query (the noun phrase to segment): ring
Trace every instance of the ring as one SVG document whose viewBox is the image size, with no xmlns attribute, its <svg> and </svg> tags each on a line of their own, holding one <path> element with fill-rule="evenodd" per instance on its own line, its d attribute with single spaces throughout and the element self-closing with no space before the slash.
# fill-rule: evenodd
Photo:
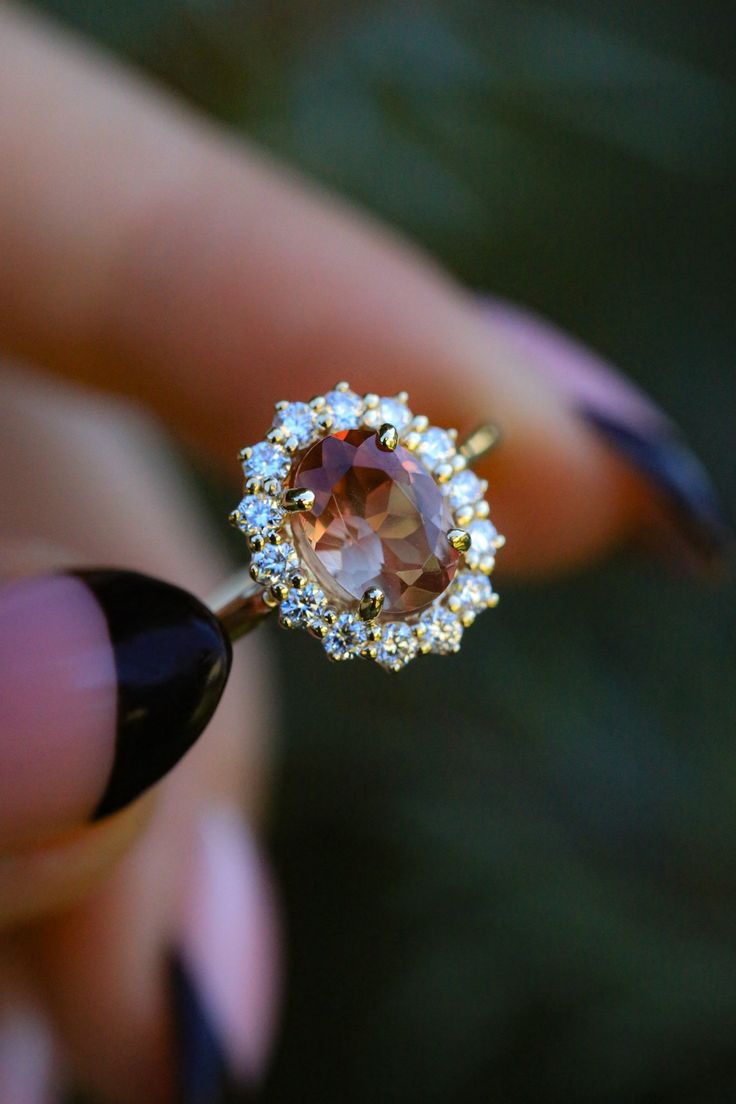
<svg viewBox="0 0 736 1104">
<path fill-rule="evenodd" d="M 397 671 L 419 655 L 457 653 L 464 632 L 480 612 L 499 603 L 489 577 L 504 539 L 490 522 L 486 483 L 470 467 L 497 444 L 500 435 L 494 426 L 482 425 L 460 443 L 455 430 L 432 426 L 424 415 L 412 415 L 405 391 L 391 397 L 357 394 L 343 381 L 332 390 L 307 402 L 280 402 L 265 439 L 239 452 L 245 478 L 244 496 L 228 520 L 246 536 L 251 555 L 249 570 L 233 577 L 210 602 L 232 641 L 247 633 L 275 609 L 283 627 L 304 629 L 321 642 L 330 660 L 342 661 L 358 657 L 373 659 L 387 670 Z"/>
</svg>

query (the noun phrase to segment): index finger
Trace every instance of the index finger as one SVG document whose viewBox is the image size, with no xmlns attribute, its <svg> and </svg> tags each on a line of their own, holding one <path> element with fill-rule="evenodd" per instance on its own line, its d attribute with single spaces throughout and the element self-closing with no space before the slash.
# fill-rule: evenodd
<svg viewBox="0 0 736 1104">
<path fill-rule="evenodd" d="M 276 172 L 265 160 L 69 41 L 6 13 L 0 43 L 0 105 L 0 139 L 10 171 L 0 179 L 0 230 L 7 262 L 0 274 L 0 340 L 13 351 L 96 385 L 112 387 L 143 399 L 192 440 L 230 461 L 239 446 L 264 432 L 274 399 L 308 397 L 347 375 L 359 389 L 391 393 L 404 388 L 428 415 L 463 429 L 484 418 L 502 425 L 506 444 L 493 461 L 493 515 L 510 538 L 508 561 L 518 570 L 547 570 L 574 563 L 600 550 L 636 525 L 652 503 L 643 483 L 574 411 L 569 401 L 502 326 L 488 322 L 462 292 L 412 249 L 364 217 Z"/>
</svg>

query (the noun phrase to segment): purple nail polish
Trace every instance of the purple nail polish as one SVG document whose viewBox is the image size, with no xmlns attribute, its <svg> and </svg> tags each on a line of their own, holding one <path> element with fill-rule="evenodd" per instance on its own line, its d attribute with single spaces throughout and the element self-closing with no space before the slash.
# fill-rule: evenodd
<svg viewBox="0 0 736 1104">
<path fill-rule="evenodd" d="M 111 813 L 133 800 L 174 766 L 205 728 L 219 700 L 229 672 L 231 651 L 219 622 L 196 598 L 179 588 L 133 572 L 105 570 L 31 577 L 0 585 L 0 833 L 7 845 L 21 845 Z"/>
<path fill-rule="evenodd" d="M 663 509 L 659 521 L 667 530 L 668 548 L 679 551 L 684 559 L 700 567 L 718 567 L 734 549 L 734 536 L 710 476 L 669 419 L 640 389 L 625 379 L 598 356 L 545 321 L 507 302 L 483 301 L 484 315 L 552 381 L 584 420 L 612 447 L 655 487 Z"/>
<path fill-rule="evenodd" d="M 261 1079 L 267 1063 L 275 1029 L 278 988 L 278 951 L 276 911 L 270 884 L 260 856 L 236 810 L 217 809 L 200 824 L 198 842 L 185 901 L 179 938 L 169 969 L 176 1044 L 176 1078 L 179 1084 L 179 1099 L 187 1104 L 229 1099 L 228 1093 L 239 1092 L 238 1100 Z"/>
</svg>

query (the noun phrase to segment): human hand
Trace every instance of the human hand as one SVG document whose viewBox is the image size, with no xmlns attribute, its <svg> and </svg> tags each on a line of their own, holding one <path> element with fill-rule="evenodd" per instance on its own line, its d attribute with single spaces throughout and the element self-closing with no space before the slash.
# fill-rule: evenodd
<svg viewBox="0 0 736 1104">
<path fill-rule="evenodd" d="M 509 539 L 504 569 L 537 574 L 573 567 L 647 525 L 702 556 L 717 547 L 722 533 L 704 479 L 681 479 L 683 454 L 661 414 L 562 340 L 506 308 L 483 308 L 386 231 L 278 174 L 264 160 L 99 62 L 9 12 L 3 13 L 0 52 L 0 141 L 8 171 L 0 179 L 0 344 L 5 352 L 79 381 L 143 401 L 178 433 L 228 464 L 243 441 L 261 434 L 273 398 L 306 396 L 347 375 L 355 387 L 389 392 L 405 386 L 436 420 L 467 427 L 486 416 L 504 426 L 505 444 L 485 474 L 491 475 L 494 515 Z M 165 956 L 180 939 L 182 903 L 194 881 L 189 840 L 221 802 L 240 845 L 216 844 L 216 854 L 247 853 L 240 823 L 241 781 L 258 789 L 254 715 L 265 722 L 268 681 L 248 642 L 249 682 L 240 670 L 206 738 L 153 795 L 103 824 L 23 856 L 4 847 L 14 879 L 1 894 L 24 933 L 11 943 L 24 986 L 41 995 L 69 1049 L 76 1075 L 109 1100 L 166 1099 L 171 1090 Z M 13 537 L 38 536 L 71 549 L 72 563 L 118 563 L 171 579 L 204 596 L 222 569 L 151 430 L 125 412 L 10 374 L 4 384 L 3 469 L 16 475 L 3 488 L 3 519 Z M 226 1036 L 247 1006 L 263 1035 L 269 995 L 248 993 L 239 974 L 242 999 L 209 995 Z M 229 1036 L 221 1049 L 240 1073 L 246 1064 Z M 56 882 L 48 886 L 38 874 L 52 866 Z"/>
</svg>

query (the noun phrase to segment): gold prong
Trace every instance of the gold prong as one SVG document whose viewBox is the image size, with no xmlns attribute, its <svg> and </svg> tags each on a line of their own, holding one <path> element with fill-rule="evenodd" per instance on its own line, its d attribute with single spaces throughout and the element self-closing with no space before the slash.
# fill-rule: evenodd
<svg viewBox="0 0 736 1104">
<path fill-rule="evenodd" d="M 240 513 L 236 508 L 228 516 L 228 520 L 229 524 L 235 528 L 239 528 L 242 521 Z"/>
<path fill-rule="evenodd" d="M 398 444 L 398 432 L 395 426 L 389 423 L 383 423 L 376 432 L 376 440 L 378 447 L 384 451 L 394 451 Z"/>
<path fill-rule="evenodd" d="M 334 625 L 338 617 L 336 610 L 331 607 L 327 607 L 322 613 L 322 620 L 329 626 Z"/>
<path fill-rule="evenodd" d="M 396 394 L 395 398 L 403 404 L 407 404 L 409 396 L 407 391 L 401 391 Z"/>
<path fill-rule="evenodd" d="M 252 452 L 252 447 L 248 446 L 240 449 L 238 455 L 238 459 L 240 462 L 244 462 L 251 458 Z"/>
<path fill-rule="evenodd" d="M 277 546 L 281 545 L 283 541 L 283 537 L 280 531 L 276 530 L 271 530 L 268 534 L 267 539 L 270 544 Z"/>
<path fill-rule="evenodd" d="M 316 621 L 310 624 L 308 627 L 309 632 L 317 638 L 321 640 L 325 638 L 329 630 L 328 626 L 324 621 Z"/>
<path fill-rule="evenodd" d="M 364 396 L 364 406 L 366 410 L 373 409 L 378 406 L 381 397 L 375 393 L 366 393 Z"/>
<path fill-rule="evenodd" d="M 384 593 L 377 587 L 369 587 L 364 593 L 360 601 L 358 611 L 360 619 L 365 622 L 372 622 L 378 617 L 382 609 L 384 603 L 385 597 Z"/>
<path fill-rule="evenodd" d="M 321 410 L 325 407 L 326 403 L 325 397 L 321 395 L 317 395 L 310 400 L 309 405 L 315 412 L 319 412 Z"/>
<path fill-rule="evenodd" d="M 257 552 L 262 550 L 264 546 L 264 539 L 262 535 L 256 532 L 249 535 L 248 540 L 248 545 L 251 550 Z"/>
<path fill-rule="evenodd" d="M 471 536 L 467 531 L 459 528 L 452 528 L 447 533 L 447 539 L 449 544 L 457 551 L 463 553 L 468 551 L 471 546 Z"/>
<path fill-rule="evenodd" d="M 449 436 L 453 442 L 457 440 L 458 432 L 456 428 L 451 428 L 447 430 L 448 437 Z"/>
<path fill-rule="evenodd" d="M 341 380 L 335 386 L 334 390 L 341 392 L 346 392 L 350 389 L 350 385 L 347 381 Z"/>
<path fill-rule="evenodd" d="M 266 440 L 271 444 L 284 444 L 285 436 L 282 429 L 278 427 L 275 427 L 270 429 L 266 435 Z"/>
<path fill-rule="evenodd" d="M 262 597 L 263 603 L 271 609 L 277 608 L 279 604 L 278 602 L 269 591 L 264 591 Z"/>
<path fill-rule="evenodd" d="M 456 474 L 465 469 L 467 465 L 467 462 L 463 456 L 458 451 L 452 458 L 451 462 L 453 469 Z"/>
<path fill-rule="evenodd" d="M 373 622 L 375 623 L 368 623 L 366 635 L 369 642 L 375 642 L 381 639 L 382 633 L 380 624 Z"/>
<path fill-rule="evenodd" d="M 480 519 L 484 519 L 488 517 L 490 513 L 490 507 L 488 503 L 484 498 L 478 501 L 475 507 L 475 516 Z"/>
<path fill-rule="evenodd" d="M 468 466 L 472 466 L 498 445 L 501 436 L 498 427 L 488 424 L 477 427 L 460 443 L 459 450 L 466 460 Z"/>
<path fill-rule="evenodd" d="M 492 542 L 494 546 L 497 550 L 503 548 L 506 542 L 506 538 L 502 534 L 498 534 L 493 538 Z"/>
<path fill-rule="evenodd" d="M 327 432 L 332 428 L 333 422 L 332 414 L 324 413 L 317 418 L 317 423 L 318 429 L 322 432 Z"/>
<path fill-rule="evenodd" d="M 410 429 L 420 433 L 425 432 L 429 426 L 429 418 L 425 415 L 415 415 L 410 424 Z"/>
<path fill-rule="evenodd" d="M 417 622 L 413 627 L 413 632 L 417 639 L 420 639 L 426 635 L 427 630 L 425 624 L 421 622 Z"/>
<path fill-rule="evenodd" d="M 244 490 L 245 494 L 256 494 L 260 493 L 262 486 L 261 481 L 258 477 L 252 476 L 245 481 Z"/>
<path fill-rule="evenodd" d="M 491 596 L 488 601 L 488 608 L 495 608 L 498 604 L 500 599 L 500 595 L 498 593 L 494 592 Z"/>
<path fill-rule="evenodd" d="M 279 481 L 273 478 L 267 479 L 263 485 L 263 490 L 269 497 L 275 497 L 280 493 L 281 487 Z"/>
<path fill-rule="evenodd" d="M 308 511 L 313 508 L 315 501 L 315 496 L 313 490 L 302 488 L 290 488 L 283 492 L 281 503 L 285 510 L 290 513 Z"/>
<path fill-rule="evenodd" d="M 402 443 L 404 447 L 410 451 L 416 450 L 422 439 L 421 434 L 415 431 L 409 431 L 403 439 Z"/>
<path fill-rule="evenodd" d="M 306 586 L 308 581 L 306 576 L 300 572 L 296 572 L 291 575 L 290 580 L 291 585 L 297 589 L 302 589 Z"/>
<path fill-rule="evenodd" d="M 474 611 L 470 610 L 465 610 L 461 617 L 461 620 L 464 628 L 468 628 L 474 623 L 476 615 Z"/>
<path fill-rule="evenodd" d="M 286 409 L 289 405 L 288 401 L 284 400 L 281 400 L 275 403 L 275 408 L 277 412 L 281 412 Z"/>
<path fill-rule="evenodd" d="M 455 594 L 448 599 L 447 604 L 448 608 L 451 612 L 456 613 L 461 609 L 461 603 L 459 599 Z"/>
<path fill-rule="evenodd" d="M 277 581 L 271 585 L 270 591 L 273 597 L 277 602 L 281 602 L 287 597 L 288 591 L 288 587 L 283 582 Z"/>
<path fill-rule="evenodd" d="M 432 650 L 432 646 L 431 641 L 425 640 L 420 640 L 419 646 L 419 650 L 422 655 L 428 655 Z"/>
<path fill-rule="evenodd" d="M 434 474 L 438 482 L 442 484 L 449 482 L 449 481 L 455 473 L 451 464 L 443 463 L 437 467 Z"/>
<path fill-rule="evenodd" d="M 481 572 L 486 575 L 492 574 L 495 566 L 495 558 L 487 553 L 480 557 L 478 567 Z"/>
<path fill-rule="evenodd" d="M 375 645 L 369 644 L 360 649 L 359 653 L 360 657 L 368 659 L 375 659 L 377 655 L 377 649 Z"/>
<path fill-rule="evenodd" d="M 292 454 L 296 452 L 299 446 L 298 438 L 292 436 L 281 442 L 285 450 L 290 454 Z"/>
<path fill-rule="evenodd" d="M 475 515 L 472 506 L 467 505 L 460 507 L 454 512 L 454 516 L 456 523 L 459 528 L 465 528 L 473 519 Z"/>
</svg>

